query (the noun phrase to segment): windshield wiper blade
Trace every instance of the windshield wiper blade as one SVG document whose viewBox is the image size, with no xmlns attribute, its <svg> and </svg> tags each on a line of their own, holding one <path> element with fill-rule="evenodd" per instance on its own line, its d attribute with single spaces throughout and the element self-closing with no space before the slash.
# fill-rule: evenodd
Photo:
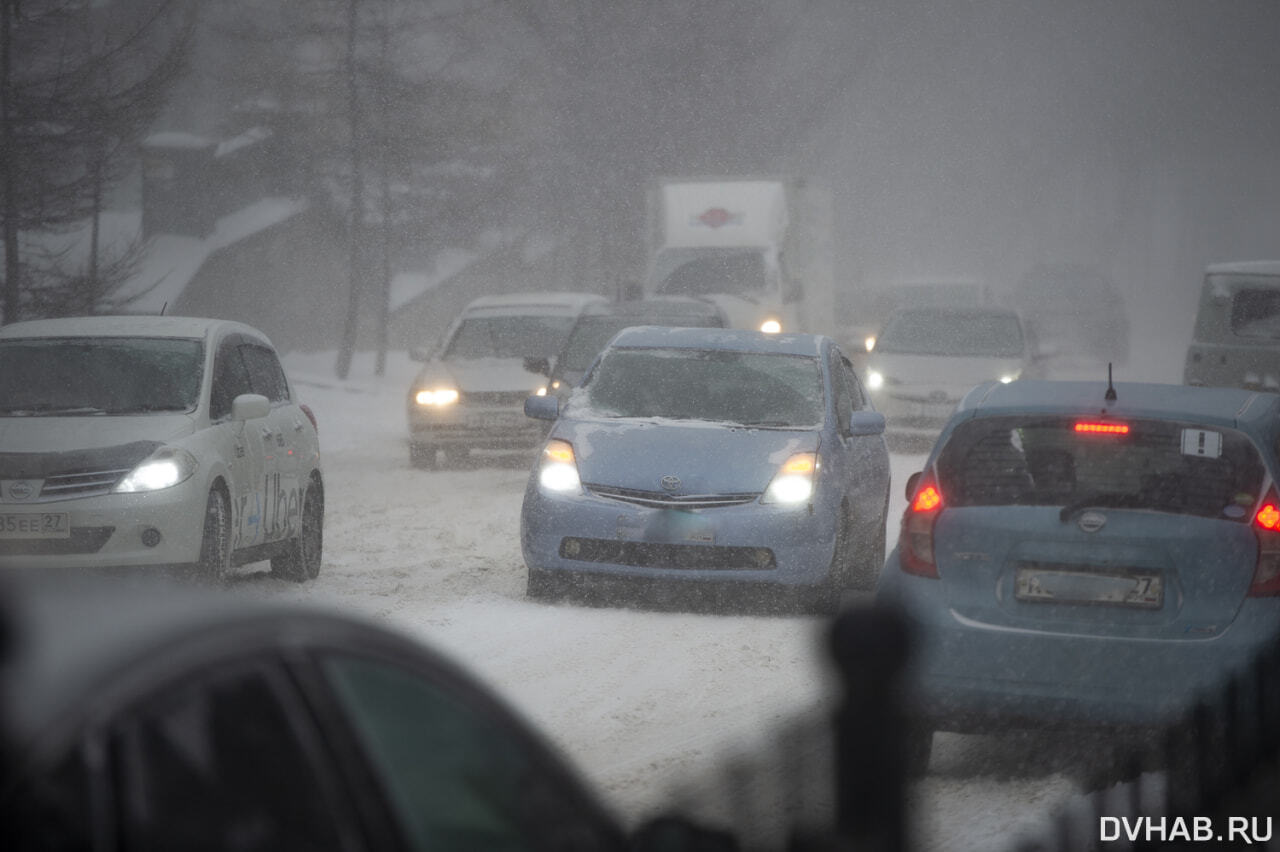
<svg viewBox="0 0 1280 852">
<path fill-rule="evenodd" d="M 106 413 L 105 409 L 89 406 L 81 406 L 79 407 L 46 405 L 48 406 L 23 406 L 0 409 L 0 413 L 15 416 L 38 416 L 50 414 L 67 415 L 93 415 Z"/>
</svg>

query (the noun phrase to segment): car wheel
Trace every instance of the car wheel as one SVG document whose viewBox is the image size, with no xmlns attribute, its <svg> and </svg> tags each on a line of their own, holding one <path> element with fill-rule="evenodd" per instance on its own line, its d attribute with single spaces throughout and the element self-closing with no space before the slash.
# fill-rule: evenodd
<svg viewBox="0 0 1280 852">
<path fill-rule="evenodd" d="M 866 591 L 874 589 L 885 558 L 886 530 L 883 518 L 873 533 L 864 539 L 864 544 L 858 548 L 856 559 L 856 568 L 851 579 L 850 588 Z"/>
<path fill-rule="evenodd" d="M 832 559 L 825 579 L 815 592 L 812 609 L 817 614 L 828 615 L 839 611 L 844 590 L 849 587 L 853 556 L 851 539 L 852 527 L 847 505 L 842 503 L 840 510 L 840 518 L 836 533 Z"/>
<path fill-rule="evenodd" d="M 271 575 L 295 582 L 302 582 L 317 577 L 320 569 L 323 541 L 323 493 L 318 483 L 313 481 L 306 487 L 301 514 L 301 526 L 298 536 L 288 542 L 286 552 L 271 558 Z"/>
<path fill-rule="evenodd" d="M 409 447 L 409 458 L 411 466 L 421 469 L 431 469 L 436 467 L 436 449 L 434 446 L 422 444 L 415 442 L 410 442 Z"/>
<path fill-rule="evenodd" d="M 918 779 L 924 776 L 927 772 L 931 757 L 933 737 L 933 731 L 929 728 L 913 725 L 907 729 L 905 745 L 905 759 L 904 774 L 908 780 Z"/>
<path fill-rule="evenodd" d="M 206 582 L 221 583 L 225 581 L 230 572 L 231 552 L 231 524 L 230 511 L 227 498 L 220 489 L 214 488 L 208 493 L 200 554 L 197 566 L 198 579 Z"/>
</svg>

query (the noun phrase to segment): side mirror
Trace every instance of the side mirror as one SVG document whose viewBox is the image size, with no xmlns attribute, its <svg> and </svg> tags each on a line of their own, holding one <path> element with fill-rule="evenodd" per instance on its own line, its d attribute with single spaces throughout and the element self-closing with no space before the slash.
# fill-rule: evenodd
<svg viewBox="0 0 1280 852">
<path fill-rule="evenodd" d="M 263 395 L 250 393 L 237 396 L 233 401 L 232 405 L 231 416 L 234 421 L 245 421 L 267 417 L 270 412 L 270 401 Z"/>
<path fill-rule="evenodd" d="M 553 395 L 542 396 L 534 395 L 525 399 L 524 406 L 524 412 L 526 416 L 536 419 L 552 421 L 558 419 L 560 402 L 559 398 Z"/>
<path fill-rule="evenodd" d="M 550 359 L 543 357 L 527 357 L 523 359 L 523 367 L 526 372 L 537 374 L 545 376 L 549 376 L 551 370 Z"/>
<path fill-rule="evenodd" d="M 910 501 L 916 489 L 916 487 L 924 471 L 918 471 L 911 474 L 906 481 L 905 492 L 906 499 Z"/>
<path fill-rule="evenodd" d="M 419 362 L 425 362 L 430 360 L 430 351 L 422 347 L 414 347 L 409 350 L 409 358 L 414 361 Z"/>
<path fill-rule="evenodd" d="M 883 434 L 885 430 L 885 418 L 883 414 L 875 411 L 855 411 L 851 413 L 848 431 L 851 436 L 866 436 Z"/>
</svg>

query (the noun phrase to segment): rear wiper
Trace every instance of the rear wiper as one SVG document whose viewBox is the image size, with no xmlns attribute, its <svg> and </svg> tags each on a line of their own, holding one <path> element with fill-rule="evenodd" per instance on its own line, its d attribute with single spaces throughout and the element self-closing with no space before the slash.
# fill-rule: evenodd
<svg viewBox="0 0 1280 852">
<path fill-rule="evenodd" d="M 1132 493 L 1114 492 L 1096 492 L 1070 502 L 1063 507 L 1059 514 L 1060 521 L 1066 523 L 1075 513 L 1092 506 L 1121 508 L 1122 507 L 1132 507 L 1141 505 L 1142 495 Z"/>
</svg>

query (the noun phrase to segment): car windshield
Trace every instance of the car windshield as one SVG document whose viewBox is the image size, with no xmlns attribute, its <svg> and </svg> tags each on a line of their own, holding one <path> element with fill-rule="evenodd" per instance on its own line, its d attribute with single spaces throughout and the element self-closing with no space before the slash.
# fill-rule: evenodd
<svg viewBox="0 0 1280 852">
<path fill-rule="evenodd" d="M 777 428 L 812 428 L 823 421 L 824 401 L 821 373 L 816 357 L 704 349 L 668 348 L 618 348 L 608 350 L 569 404 L 576 413 L 608 417 L 664 418 L 712 421 Z"/>
<path fill-rule="evenodd" d="M 900 311 L 889 319 L 876 341 L 876 351 L 886 353 L 965 356 L 1016 357 L 1022 354 L 1024 343 L 1020 325 L 1016 315 L 1000 312 L 922 309 Z"/>
<path fill-rule="evenodd" d="M 1140 509 L 1245 522 L 1250 518 L 1264 480 L 1264 467 L 1256 447 L 1246 436 L 1232 429 L 1152 419 L 1096 422 L 1074 417 L 1027 418 L 1026 417 L 979 418 L 958 426 L 940 455 L 937 464 L 941 490 L 949 506 L 1030 505 L 1061 506 L 1068 510 L 1093 506 Z"/>
<path fill-rule="evenodd" d="M 573 316 L 549 315 L 507 315 L 464 318 L 454 333 L 444 354 L 444 359 L 525 358 L 552 358 L 563 344 L 574 322 Z"/>
<path fill-rule="evenodd" d="M 686 316 L 672 315 L 647 317 L 643 316 L 593 316 L 581 318 L 574 327 L 556 362 L 556 372 L 561 374 L 566 370 L 584 372 L 613 336 L 625 328 L 640 325 L 652 325 L 674 327 L 707 327 L 720 325 L 712 315 L 691 315 Z"/>
<path fill-rule="evenodd" d="M 69 337 L 12 339 L 0 341 L 0 416 L 122 414 L 168 411 L 190 411 L 196 407 L 202 382 L 203 342 L 196 339 L 138 337 Z"/>
</svg>

